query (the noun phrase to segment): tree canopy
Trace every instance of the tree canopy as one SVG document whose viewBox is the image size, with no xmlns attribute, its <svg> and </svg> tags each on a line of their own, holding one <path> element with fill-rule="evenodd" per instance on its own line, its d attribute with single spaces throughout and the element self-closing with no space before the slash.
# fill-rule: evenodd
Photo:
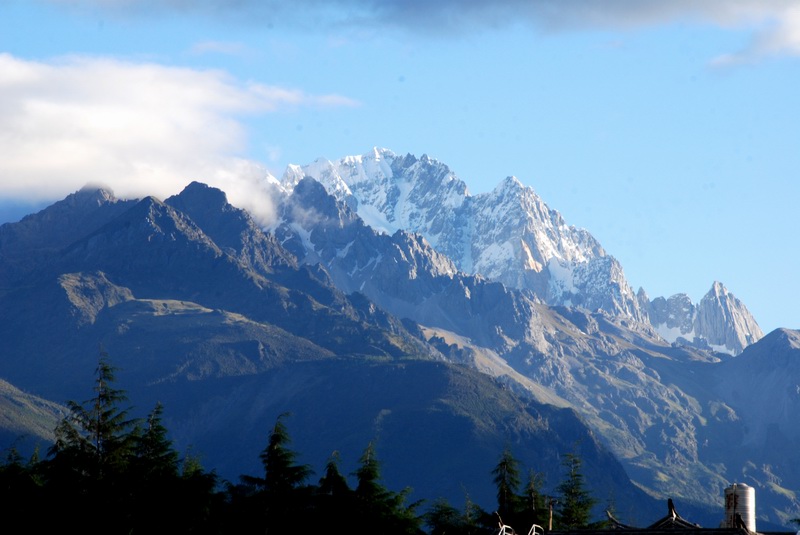
<svg viewBox="0 0 800 535">
<path fill-rule="evenodd" d="M 589 527 L 592 509 L 596 502 L 586 487 L 584 477 L 581 470 L 582 462 L 580 457 L 574 453 L 566 453 L 561 465 L 566 469 L 565 479 L 558 485 L 558 512 L 557 519 L 558 527 L 564 529 L 576 529 Z"/>
</svg>

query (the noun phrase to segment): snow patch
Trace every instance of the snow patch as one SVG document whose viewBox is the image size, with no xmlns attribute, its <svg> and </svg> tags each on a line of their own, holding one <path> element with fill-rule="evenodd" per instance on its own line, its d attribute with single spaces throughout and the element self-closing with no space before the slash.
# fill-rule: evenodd
<svg viewBox="0 0 800 535">
<path fill-rule="evenodd" d="M 728 354 L 732 356 L 736 356 L 736 353 L 732 350 L 726 346 L 722 345 L 716 345 L 710 344 L 710 346 L 715 352 Z"/>
<path fill-rule="evenodd" d="M 344 248 L 338 249 L 337 248 L 336 255 L 338 258 L 342 258 L 346 257 L 348 253 L 354 242 L 355 241 L 349 241 Z"/>
<path fill-rule="evenodd" d="M 312 242 L 310 238 L 310 232 L 297 223 L 292 223 L 290 227 L 293 231 L 301 240 L 303 247 L 307 254 L 314 251 L 314 247 Z"/>
<path fill-rule="evenodd" d="M 676 342 L 679 338 L 683 338 L 689 341 L 693 340 L 695 336 L 694 330 L 683 333 L 679 327 L 668 327 L 666 323 L 662 323 L 654 326 L 659 335 L 665 340 L 670 343 Z"/>
<path fill-rule="evenodd" d="M 347 275 L 352 278 L 358 272 L 366 270 L 372 266 L 376 266 L 380 263 L 382 259 L 382 255 L 379 255 L 375 257 L 371 257 L 369 261 L 363 266 L 359 267 L 358 265 L 354 266 L 352 270 Z M 363 281 L 359 289 L 363 289 L 364 282 Z"/>
<path fill-rule="evenodd" d="M 510 263 L 514 256 L 514 251 L 512 245 L 506 241 L 502 243 L 492 243 L 486 246 L 484 250 L 479 263 L 476 267 L 480 272 L 489 278 L 499 278 L 507 265 Z"/>
<path fill-rule="evenodd" d="M 548 262 L 548 271 L 551 276 L 551 285 L 556 287 L 563 293 L 570 294 L 574 294 L 578 292 L 578 288 L 574 284 L 575 277 L 574 272 L 574 265 L 560 261 L 556 258 L 551 258 Z"/>
<path fill-rule="evenodd" d="M 360 204 L 357 213 L 364 222 L 367 225 L 373 228 L 376 232 L 391 235 L 399 229 L 399 227 L 389 222 L 384 213 L 374 206 L 366 204 Z"/>
</svg>

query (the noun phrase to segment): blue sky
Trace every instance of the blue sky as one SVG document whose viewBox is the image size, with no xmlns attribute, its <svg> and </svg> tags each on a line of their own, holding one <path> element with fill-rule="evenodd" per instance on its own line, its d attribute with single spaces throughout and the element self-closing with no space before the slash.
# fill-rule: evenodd
<svg viewBox="0 0 800 535">
<path fill-rule="evenodd" d="M 746 304 L 766 332 L 778 327 L 799 328 L 798 233 L 800 226 L 800 2 L 785 0 L 565 0 L 438 0 L 298 0 L 291 2 L 244 0 L 3 0 L 0 4 L 0 222 L 12 220 L 94 182 L 106 184 L 120 197 L 151 194 L 164 199 L 195 179 L 223 188 L 235 204 L 259 210 L 259 182 L 267 172 L 280 177 L 286 165 L 367 153 L 373 146 L 435 158 L 449 165 L 474 194 L 490 190 L 511 174 L 533 189 L 570 224 L 589 230 L 621 264 L 634 290 L 643 287 L 652 298 L 683 292 L 697 303 L 717 279 Z"/>
</svg>

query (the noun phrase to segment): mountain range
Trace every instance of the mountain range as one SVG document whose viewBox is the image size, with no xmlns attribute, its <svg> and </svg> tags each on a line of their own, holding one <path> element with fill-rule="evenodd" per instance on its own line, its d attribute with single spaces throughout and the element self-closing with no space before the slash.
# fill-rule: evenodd
<svg viewBox="0 0 800 535">
<path fill-rule="evenodd" d="M 800 455 L 794 446 L 800 434 L 792 420 L 800 402 L 800 333 L 783 328 L 764 335 L 744 305 L 718 281 L 697 305 L 683 295 L 654 298 L 630 288 L 619 263 L 586 231 L 569 226 L 531 190 L 511 176 L 490 193 L 471 196 L 463 182 L 440 161 L 376 149 L 364 155 L 289 167 L 282 178 L 267 177 L 278 215 L 267 227 L 228 202 L 224 192 L 195 181 L 170 199 L 117 200 L 109 189 L 87 187 L 39 212 L 0 227 L 0 335 L 6 342 L 1 361 L 3 436 L 17 445 L 47 442 L 66 400 L 87 398 L 99 347 L 111 355 L 130 399 L 144 411 L 159 400 L 165 404 L 165 420 L 179 446 L 202 454 L 205 463 L 227 478 L 259 471 L 258 456 L 274 417 L 288 411 L 296 447 L 313 465 L 322 466 L 334 449 L 354 460 L 370 440 L 377 443 L 388 485 L 410 485 L 427 501 L 441 496 L 458 505 L 468 498 L 489 508 L 494 499 L 490 471 L 506 445 L 553 487 L 560 480 L 560 456 L 577 448 L 602 507 L 613 501 L 618 515 L 631 523 L 661 515 L 660 501 L 671 496 L 706 522 L 720 521 L 723 489 L 735 480 L 756 487 L 760 520 L 783 526 L 800 511 Z"/>
<path fill-rule="evenodd" d="M 327 192 L 348 206 L 373 229 L 390 234 L 400 229 L 423 236 L 432 248 L 451 259 L 459 271 L 502 283 L 508 288 L 529 290 L 546 304 L 553 306 L 579 307 L 591 311 L 601 311 L 641 323 L 650 323 L 664 339 L 735 354 L 762 337 L 763 333 L 749 311 L 716 281 L 707 295 L 695 306 L 685 294 L 650 300 L 642 288 L 636 293 L 626 281 L 622 267 L 586 230 L 567 225 L 559 213 L 548 207 L 532 188 L 526 187 L 513 176 L 505 179 L 492 192 L 470 196 L 467 186 L 444 164 L 425 155 L 418 159 L 412 155 L 398 156 L 389 150 L 376 148 L 367 154 L 331 161 L 320 159 L 306 166 L 289 166 L 281 180 L 271 179 L 282 191 L 289 192 L 305 177 L 312 177 L 323 185 Z"/>
</svg>

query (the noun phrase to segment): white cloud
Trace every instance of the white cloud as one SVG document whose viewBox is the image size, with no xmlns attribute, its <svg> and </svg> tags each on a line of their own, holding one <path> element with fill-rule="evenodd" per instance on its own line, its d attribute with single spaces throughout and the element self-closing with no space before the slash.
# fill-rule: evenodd
<svg viewBox="0 0 800 535">
<path fill-rule="evenodd" d="M 758 31 L 750 47 L 738 56 L 741 58 L 756 58 L 764 56 L 787 55 L 800 55 L 800 3 L 797 3 L 786 9 L 782 16 L 772 18 L 770 24 Z"/>
<path fill-rule="evenodd" d="M 252 83 L 243 85 L 223 72 L 170 67 L 149 63 L 132 63 L 100 58 L 71 57 L 49 62 L 28 61 L 0 53 L 0 198 L 28 201 L 56 200 L 90 183 L 106 183 L 120 198 L 153 195 L 162 198 L 177 193 L 193 179 L 224 189 L 233 203 L 245 204 L 253 197 L 245 193 L 266 174 L 266 170 L 242 157 L 247 144 L 247 132 L 239 118 L 245 115 L 262 114 L 289 107 L 355 105 L 352 100 L 336 95 L 309 95 L 300 91 Z"/>
<path fill-rule="evenodd" d="M 739 1 L 733 2 L 714 12 L 716 22 L 722 26 L 747 29 L 751 31 L 751 40 L 742 50 L 725 54 L 712 60 L 712 64 L 719 66 L 757 61 L 768 57 L 787 56 L 800 56 L 800 2 L 775 1 L 757 2 Z"/>
</svg>

